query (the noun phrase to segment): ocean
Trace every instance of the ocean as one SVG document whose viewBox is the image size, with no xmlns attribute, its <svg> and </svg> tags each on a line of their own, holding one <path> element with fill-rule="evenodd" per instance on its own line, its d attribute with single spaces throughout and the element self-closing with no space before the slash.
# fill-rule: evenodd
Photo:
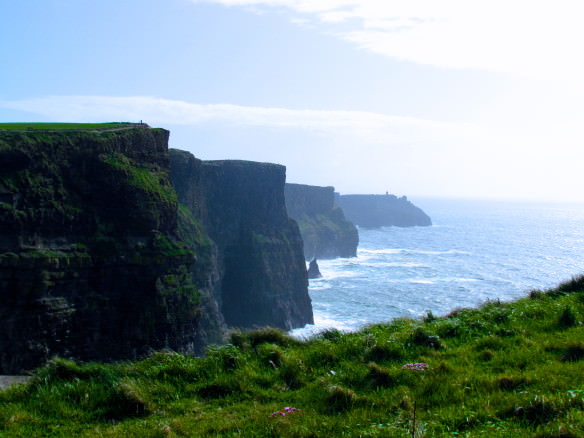
<svg viewBox="0 0 584 438">
<path fill-rule="evenodd" d="M 457 308 L 475 307 L 488 300 L 508 301 L 525 296 L 532 290 L 549 288 L 584 272 L 584 204 L 547 204 L 482 201 L 421 199 L 412 201 L 429 214 L 433 222 L 431 227 L 359 229 L 360 242 L 357 257 L 318 261 L 323 278 L 310 281 L 309 289 L 316 323 L 291 332 L 295 336 L 306 337 L 328 328 L 351 331 L 373 323 L 385 322 L 397 317 L 421 317 L 431 311 L 436 316 L 446 314 Z"/>
</svg>

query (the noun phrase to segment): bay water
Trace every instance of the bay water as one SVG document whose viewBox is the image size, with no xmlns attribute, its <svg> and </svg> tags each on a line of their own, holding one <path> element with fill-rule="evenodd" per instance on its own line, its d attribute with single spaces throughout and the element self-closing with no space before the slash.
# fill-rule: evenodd
<svg viewBox="0 0 584 438">
<path fill-rule="evenodd" d="M 412 201 L 429 214 L 433 222 L 431 227 L 359 229 L 360 242 L 357 257 L 318 261 L 323 278 L 310 281 L 309 289 L 316 323 L 291 332 L 294 336 L 306 337 L 328 328 L 351 331 L 373 323 L 385 322 L 397 317 L 420 317 L 430 312 L 437 316 L 446 314 L 457 308 L 478 306 L 488 300 L 508 301 L 525 296 L 532 290 L 550 288 L 579 274 L 584 274 L 584 204 L 555 204 L 485 201 L 422 199 Z"/>
</svg>

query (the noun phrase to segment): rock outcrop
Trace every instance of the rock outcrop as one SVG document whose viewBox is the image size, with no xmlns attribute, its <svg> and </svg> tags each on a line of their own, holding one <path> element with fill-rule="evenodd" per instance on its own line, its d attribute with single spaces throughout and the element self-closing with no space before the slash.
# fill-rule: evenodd
<svg viewBox="0 0 584 438">
<path fill-rule="evenodd" d="M 113 360 L 137 358 L 153 350 L 168 348 L 185 353 L 196 353 L 206 343 L 220 340 L 227 325 L 246 327 L 265 324 L 289 329 L 313 321 L 299 232 L 294 223 L 286 218 L 283 195 L 284 167 L 251 163 L 203 163 L 193 158 L 194 167 L 184 166 L 184 175 L 173 175 L 183 206 L 171 181 L 167 130 L 136 127 L 109 131 L 0 131 L 0 374 L 12 374 L 36 367 L 56 355 L 82 360 Z"/>
<path fill-rule="evenodd" d="M 309 262 L 308 273 L 308 278 L 311 279 L 315 279 L 322 278 L 322 274 L 321 273 L 316 259 L 314 259 Z"/>
<path fill-rule="evenodd" d="M 356 227 L 346 219 L 342 209 L 335 205 L 335 195 L 333 187 L 323 187 L 289 183 L 285 185 L 286 206 L 289 216 L 298 222 L 304 245 L 304 253 L 306 261 L 314 258 L 325 259 L 340 257 L 355 257 L 359 240 L 358 233 Z"/>
<path fill-rule="evenodd" d="M 195 259 L 194 248 L 205 243 L 193 239 L 193 249 L 184 244 L 178 236 L 177 196 L 170 183 L 167 149 L 168 132 L 161 129 L 136 128 L 113 132 L 1 132 L 0 137 L 0 373 L 14 373 L 37 366 L 54 355 L 93 360 L 132 359 L 154 349 L 170 348 L 187 353 L 194 351 L 200 305 L 199 285 L 193 281 L 193 272 L 207 270 L 205 258 Z"/>
<path fill-rule="evenodd" d="M 313 322 L 311 303 L 307 290 L 307 275 L 302 253 L 302 241 L 296 223 L 287 217 L 284 200 L 285 167 L 279 165 L 241 161 L 200 161 L 186 151 L 170 150 L 172 178 L 181 202 L 187 206 L 193 215 L 201 220 L 203 227 L 217 247 L 219 256 L 220 290 L 216 297 L 227 326 L 246 328 L 258 326 L 271 326 L 287 329 L 300 327 Z"/>
<path fill-rule="evenodd" d="M 432 225 L 430 217 L 424 212 L 413 204 L 404 196 L 399 198 L 393 195 L 388 194 L 384 195 L 337 195 L 336 202 L 343 210 L 348 219 L 358 226 L 366 228 L 373 228 L 385 226 L 396 226 L 400 227 L 419 226 L 428 226 Z"/>
</svg>

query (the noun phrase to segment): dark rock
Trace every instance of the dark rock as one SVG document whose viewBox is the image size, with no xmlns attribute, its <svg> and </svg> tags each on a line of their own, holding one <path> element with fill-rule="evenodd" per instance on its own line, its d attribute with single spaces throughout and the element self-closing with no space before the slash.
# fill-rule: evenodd
<svg viewBox="0 0 584 438">
<path fill-rule="evenodd" d="M 246 328 L 258 326 L 270 326 L 286 329 L 300 327 L 313 322 L 312 308 L 307 290 L 307 275 L 302 253 L 302 241 L 296 223 L 287 217 L 284 200 L 285 167 L 279 165 L 241 161 L 201 161 L 184 151 L 170 150 L 172 177 L 181 202 L 186 205 L 194 216 L 200 219 L 204 229 L 218 248 L 218 262 L 221 287 L 214 294 L 228 326 Z"/>
<path fill-rule="evenodd" d="M 285 187 L 286 205 L 289 216 L 298 222 L 304 245 L 304 254 L 306 261 L 314 258 L 323 259 L 329 259 L 339 257 L 355 257 L 359 240 L 358 233 L 356 227 L 346 219 L 342 209 L 335 205 L 334 187 L 322 187 L 288 183 Z"/>
<path fill-rule="evenodd" d="M 10 172 L 2 171 L 0 183 L 3 199 L 0 203 L 0 373 L 16 373 L 38 366 L 55 355 L 87 360 L 112 360 L 137 358 L 154 349 L 169 348 L 186 353 L 194 352 L 200 307 L 199 285 L 195 283 L 193 273 L 205 266 L 205 257 L 183 243 L 178 236 L 177 197 L 168 176 L 167 130 L 138 128 L 111 132 L 0 132 L 0 155 L 10 157 L 17 166 Z"/>
<path fill-rule="evenodd" d="M 322 278 L 322 275 L 319 269 L 319 267 L 316 259 L 314 259 L 310 261 L 308 271 L 308 278 L 311 279 L 315 279 Z"/>
<path fill-rule="evenodd" d="M 284 201 L 285 167 L 275 165 L 232 161 L 203 163 L 186 152 L 172 151 L 172 182 L 168 146 L 168 131 L 143 126 L 106 132 L 76 131 L 4 131 L 0 133 L 0 156 L 8 161 L 0 163 L 0 374 L 17 373 L 39 366 L 55 355 L 81 360 L 133 360 L 160 348 L 189 354 L 201 352 L 205 344 L 222 342 L 227 326 L 249 327 L 270 325 L 288 330 L 313 321 L 300 235 L 296 223 L 287 217 Z"/>
<path fill-rule="evenodd" d="M 343 210 L 347 218 L 352 221 L 355 225 L 366 228 L 375 228 L 385 226 L 397 226 L 401 227 L 418 226 L 428 226 L 432 225 L 430 217 L 424 212 L 409 201 L 405 196 L 400 198 L 389 194 L 384 195 L 336 195 L 336 202 Z"/>
</svg>

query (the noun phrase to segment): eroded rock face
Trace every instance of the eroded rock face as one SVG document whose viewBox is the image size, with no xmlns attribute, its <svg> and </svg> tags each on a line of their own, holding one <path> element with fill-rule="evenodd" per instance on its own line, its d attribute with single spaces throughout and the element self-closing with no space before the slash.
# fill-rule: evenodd
<svg viewBox="0 0 584 438">
<path fill-rule="evenodd" d="M 195 260 L 197 242 L 189 248 L 178 236 L 179 219 L 177 197 L 168 176 L 167 131 L 147 128 L 134 128 L 113 132 L 0 132 L 0 155 L 9 157 L 10 165 L 0 165 L 0 373 L 15 373 L 38 366 L 51 357 L 57 355 L 85 360 L 108 360 L 136 358 L 154 349 L 170 348 L 187 353 L 195 351 L 197 326 L 200 312 L 199 285 L 195 284 L 194 273 L 205 268 L 204 256 Z M 193 224 L 182 224 L 187 230 Z"/>
<path fill-rule="evenodd" d="M 287 217 L 283 197 L 285 170 L 282 166 L 244 162 L 202 162 L 186 152 L 172 152 L 172 182 L 166 130 L 134 127 L 107 132 L 77 131 L 0 131 L 0 374 L 14 374 L 39 366 L 54 356 L 102 361 L 138 358 L 154 350 L 167 348 L 184 353 L 199 353 L 206 344 L 222 342 L 227 326 L 241 327 L 272 326 L 288 329 L 313 321 L 299 231 L 295 223 Z"/>
<path fill-rule="evenodd" d="M 304 244 L 304 254 L 306 261 L 314 258 L 323 259 L 329 259 L 339 257 L 355 257 L 359 240 L 358 233 L 356 227 L 346 219 L 342 209 L 335 205 L 335 195 L 333 187 L 324 187 L 287 183 L 285 187 L 286 206 L 289 216 L 298 222 Z"/>
<path fill-rule="evenodd" d="M 337 196 L 336 201 L 345 213 L 346 217 L 356 225 L 366 228 L 375 228 L 385 226 L 396 226 L 400 227 L 419 226 L 428 226 L 432 225 L 430 217 L 423 211 L 408 200 L 405 196 L 399 198 L 393 195 L 387 194 L 385 195 L 343 195 Z"/>
<path fill-rule="evenodd" d="M 285 167 L 279 165 L 241 161 L 200 161 L 187 152 L 170 150 L 172 178 L 180 199 L 202 223 L 205 231 L 217 246 L 221 284 L 219 291 L 215 295 L 228 326 L 246 328 L 261 326 L 271 326 L 287 329 L 300 327 L 313 322 L 312 308 L 307 289 L 307 276 L 302 251 L 302 242 L 296 223 L 287 217 L 284 199 Z"/>
</svg>

